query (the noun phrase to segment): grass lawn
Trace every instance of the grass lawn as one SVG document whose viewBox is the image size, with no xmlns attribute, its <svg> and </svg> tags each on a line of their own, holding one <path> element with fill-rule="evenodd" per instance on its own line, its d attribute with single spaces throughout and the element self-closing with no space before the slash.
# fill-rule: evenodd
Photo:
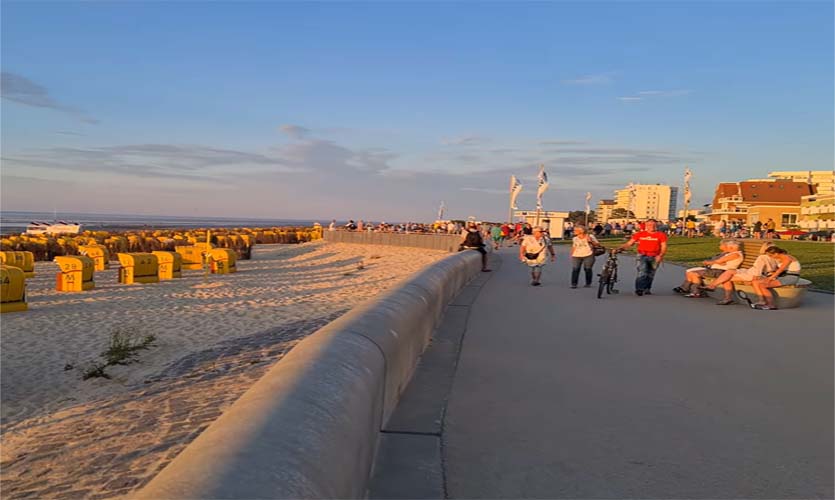
<svg viewBox="0 0 835 500">
<path fill-rule="evenodd" d="M 775 240 L 776 244 L 786 250 L 800 261 L 802 267 L 801 277 L 812 281 L 814 288 L 831 291 L 835 288 L 835 245 L 828 243 L 782 240 Z M 668 242 L 668 251 L 666 257 L 667 262 L 692 266 L 701 265 L 702 261 L 718 253 L 718 247 L 719 239 L 710 237 L 694 238 L 673 237 Z M 600 239 L 603 245 L 609 248 L 619 245 L 626 240 L 622 238 Z M 566 244 L 571 241 L 555 240 L 554 244 Z"/>
</svg>

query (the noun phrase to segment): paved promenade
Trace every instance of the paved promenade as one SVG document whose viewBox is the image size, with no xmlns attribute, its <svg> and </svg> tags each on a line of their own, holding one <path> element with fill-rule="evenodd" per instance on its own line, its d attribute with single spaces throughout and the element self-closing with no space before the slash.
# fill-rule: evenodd
<svg viewBox="0 0 835 500">
<path fill-rule="evenodd" d="M 597 300 L 596 289 L 569 289 L 568 247 L 558 246 L 558 262 L 545 268 L 542 287 L 530 287 L 526 268 L 516 260 L 517 248 L 503 249 L 491 258 L 503 261 L 471 299 L 456 367 L 446 383 L 425 384 L 426 372 L 437 372 L 432 351 L 415 378 L 416 389 L 407 389 L 402 405 L 431 400 L 428 391 L 446 405 L 435 429 L 392 420 L 371 497 L 526 498 L 833 498 L 833 295 L 809 294 L 802 309 L 756 312 L 745 306 L 716 306 L 713 299 L 687 299 L 670 291 L 681 281 L 683 268 L 667 264 L 658 271 L 652 297 L 636 297 L 632 291 L 635 274 L 633 257 L 621 254 L 621 294 Z M 424 485 L 433 479 L 440 481 L 434 493 Z M 431 450 L 436 450 L 440 460 L 433 465 Z M 462 316 L 451 307 L 451 316 Z"/>
</svg>

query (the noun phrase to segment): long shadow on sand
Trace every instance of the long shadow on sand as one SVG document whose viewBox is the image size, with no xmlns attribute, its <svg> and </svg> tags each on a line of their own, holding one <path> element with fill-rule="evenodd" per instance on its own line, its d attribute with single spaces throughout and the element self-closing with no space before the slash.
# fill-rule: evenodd
<svg viewBox="0 0 835 500">
<path fill-rule="evenodd" d="M 38 416 L 4 425 L 2 475 L 4 498 L 83 497 L 113 497 L 127 494 L 144 486 L 246 390 L 298 342 L 345 312 L 340 311 L 321 317 L 292 323 L 244 337 L 224 341 L 202 351 L 190 354 L 171 364 L 156 376 L 112 398 L 90 402 L 61 410 L 50 416 Z"/>
</svg>

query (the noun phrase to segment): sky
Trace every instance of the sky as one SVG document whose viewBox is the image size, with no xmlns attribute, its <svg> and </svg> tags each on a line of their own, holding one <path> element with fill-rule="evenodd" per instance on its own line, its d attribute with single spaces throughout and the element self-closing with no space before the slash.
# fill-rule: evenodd
<svg viewBox="0 0 835 500">
<path fill-rule="evenodd" d="M 418 2 L 135 2 L 101 3 L 2 2 L 1 26 L 0 209 L 11 210 L 300 219 L 433 220 L 443 200 L 448 218 L 506 219 L 510 176 L 515 174 L 523 184 L 519 208 L 534 209 L 538 167 L 543 163 L 551 184 L 542 201 L 547 210 L 582 210 L 587 190 L 594 204 L 630 182 L 681 185 L 685 165 L 692 170 L 693 206 L 710 202 L 717 182 L 762 178 L 771 170 L 824 170 L 833 169 L 833 60 L 833 2 Z"/>
</svg>

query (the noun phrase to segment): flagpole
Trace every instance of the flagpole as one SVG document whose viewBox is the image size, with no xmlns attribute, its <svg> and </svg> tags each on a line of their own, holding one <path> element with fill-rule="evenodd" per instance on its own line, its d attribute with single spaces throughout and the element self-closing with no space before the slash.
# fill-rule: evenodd
<svg viewBox="0 0 835 500">
<path fill-rule="evenodd" d="M 689 209 L 689 205 L 690 197 L 689 195 L 690 173 L 689 169 L 686 165 L 685 170 L 685 175 L 684 198 L 685 204 L 684 208 L 684 212 L 682 232 L 683 235 L 686 234 Z"/>
</svg>

